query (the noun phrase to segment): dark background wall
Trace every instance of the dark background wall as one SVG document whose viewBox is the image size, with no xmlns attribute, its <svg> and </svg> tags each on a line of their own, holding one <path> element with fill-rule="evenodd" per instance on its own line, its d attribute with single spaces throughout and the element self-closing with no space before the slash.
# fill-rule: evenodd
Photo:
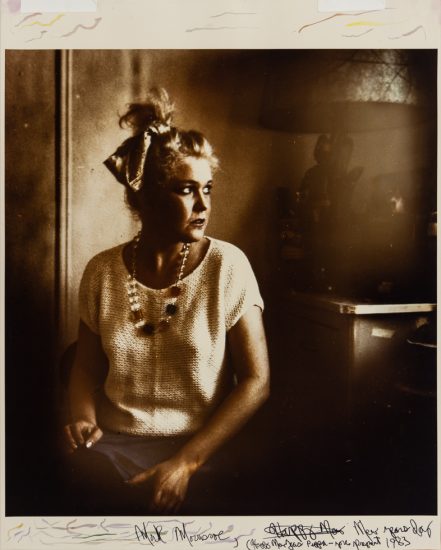
<svg viewBox="0 0 441 550">
<path fill-rule="evenodd" d="M 55 53 L 51 51 L 34 52 L 6 52 L 6 194 L 6 319 L 5 342 L 6 364 L 6 456 L 8 513 L 28 513 L 37 509 L 50 487 L 41 482 L 49 475 L 47 466 L 51 453 L 55 423 L 54 404 L 56 379 L 54 375 L 55 312 L 56 172 L 56 72 Z"/>
</svg>

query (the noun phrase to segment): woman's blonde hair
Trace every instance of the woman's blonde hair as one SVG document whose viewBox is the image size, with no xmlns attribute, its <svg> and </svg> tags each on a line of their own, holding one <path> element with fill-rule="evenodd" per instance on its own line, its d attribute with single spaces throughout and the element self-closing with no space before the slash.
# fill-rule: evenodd
<svg viewBox="0 0 441 550">
<path fill-rule="evenodd" d="M 134 136 L 141 136 L 146 132 L 150 134 L 151 140 L 142 169 L 142 185 L 140 190 L 136 192 L 127 185 L 126 198 L 129 205 L 134 211 L 139 211 L 139 195 L 153 185 L 162 184 L 171 178 L 177 166 L 188 157 L 207 159 L 213 172 L 218 168 L 218 160 L 211 145 L 202 133 L 194 130 L 185 131 L 172 126 L 174 107 L 165 89 L 161 88 L 153 88 L 143 101 L 130 104 L 126 113 L 119 118 L 120 127 L 132 128 Z"/>
</svg>

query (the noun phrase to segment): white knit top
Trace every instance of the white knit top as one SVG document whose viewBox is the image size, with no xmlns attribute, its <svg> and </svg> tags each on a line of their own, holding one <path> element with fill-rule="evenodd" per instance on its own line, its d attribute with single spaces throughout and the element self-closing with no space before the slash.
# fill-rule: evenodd
<svg viewBox="0 0 441 550">
<path fill-rule="evenodd" d="M 178 309 L 166 331 L 150 335 L 139 333 L 132 321 L 126 286 L 128 272 L 123 260 L 123 244 L 102 252 L 91 259 L 87 265 L 80 284 L 80 317 L 94 333 L 99 334 L 109 362 L 109 370 L 104 386 L 104 396 L 97 409 L 98 423 L 103 429 L 129 434 L 158 436 L 188 434 L 197 430 L 231 389 L 235 375 L 227 361 L 226 333 L 251 306 L 256 305 L 263 309 L 263 303 L 253 271 L 245 255 L 236 246 L 210 237 L 209 247 L 203 260 L 192 272 L 182 279 L 182 292 L 177 301 Z M 147 320 L 156 323 L 161 319 L 166 302 L 164 290 L 152 289 L 138 283 L 141 307 Z"/>
</svg>

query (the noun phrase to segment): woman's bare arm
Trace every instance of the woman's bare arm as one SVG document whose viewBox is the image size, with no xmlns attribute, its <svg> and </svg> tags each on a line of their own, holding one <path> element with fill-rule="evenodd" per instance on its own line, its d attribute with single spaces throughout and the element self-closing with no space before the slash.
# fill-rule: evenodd
<svg viewBox="0 0 441 550">
<path fill-rule="evenodd" d="M 153 504 L 156 509 L 163 511 L 176 510 L 184 499 L 190 477 L 212 455 L 246 423 L 269 396 L 269 367 L 266 341 L 260 309 L 256 306 L 251 308 L 228 333 L 228 343 L 237 377 L 238 383 L 203 428 L 192 437 L 173 458 L 135 476 L 129 483 L 137 484 L 153 478 L 154 488 Z"/>
<path fill-rule="evenodd" d="M 260 307 L 251 307 L 228 333 L 228 344 L 231 354 L 237 378 L 237 384 L 230 394 L 207 423 L 182 449 L 180 453 L 184 460 L 197 469 L 225 442 L 233 436 L 253 415 L 269 396 L 269 368 L 266 341 Z"/>
<path fill-rule="evenodd" d="M 76 354 L 70 377 L 68 392 L 71 416 L 72 422 L 65 427 L 65 432 L 71 451 L 83 444 L 90 446 L 100 438 L 102 433 L 96 424 L 96 406 L 95 402 L 97 389 L 102 383 L 106 374 L 107 359 L 102 349 L 100 337 L 93 332 L 80 320 L 79 333 Z"/>
</svg>

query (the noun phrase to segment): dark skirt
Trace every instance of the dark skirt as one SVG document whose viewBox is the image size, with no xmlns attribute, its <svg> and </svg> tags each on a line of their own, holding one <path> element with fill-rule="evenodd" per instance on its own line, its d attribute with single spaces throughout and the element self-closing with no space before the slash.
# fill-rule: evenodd
<svg viewBox="0 0 441 550">
<path fill-rule="evenodd" d="M 148 482 L 134 487 L 124 482 L 145 470 L 172 457 L 188 441 L 188 437 L 169 437 L 151 438 L 112 433 L 107 432 L 91 449 L 80 448 L 66 457 L 67 463 L 63 464 L 65 494 L 63 515 L 144 515 L 149 513 L 149 505 L 152 495 L 152 485 Z M 219 469 L 213 462 L 205 465 L 191 478 L 188 493 L 180 514 L 205 514 L 211 509 L 214 501 L 221 502 L 220 494 L 225 486 L 219 475 Z"/>
<path fill-rule="evenodd" d="M 152 438 L 105 432 L 102 437 L 93 447 L 93 451 L 106 457 L 112 464 L 120 475 L 122 480 L 126 481 L 141 472 L 172 457 L 185 443 L 189 438 L 185 436 L 175 437 L 162 437 Z"/>
</svg>

